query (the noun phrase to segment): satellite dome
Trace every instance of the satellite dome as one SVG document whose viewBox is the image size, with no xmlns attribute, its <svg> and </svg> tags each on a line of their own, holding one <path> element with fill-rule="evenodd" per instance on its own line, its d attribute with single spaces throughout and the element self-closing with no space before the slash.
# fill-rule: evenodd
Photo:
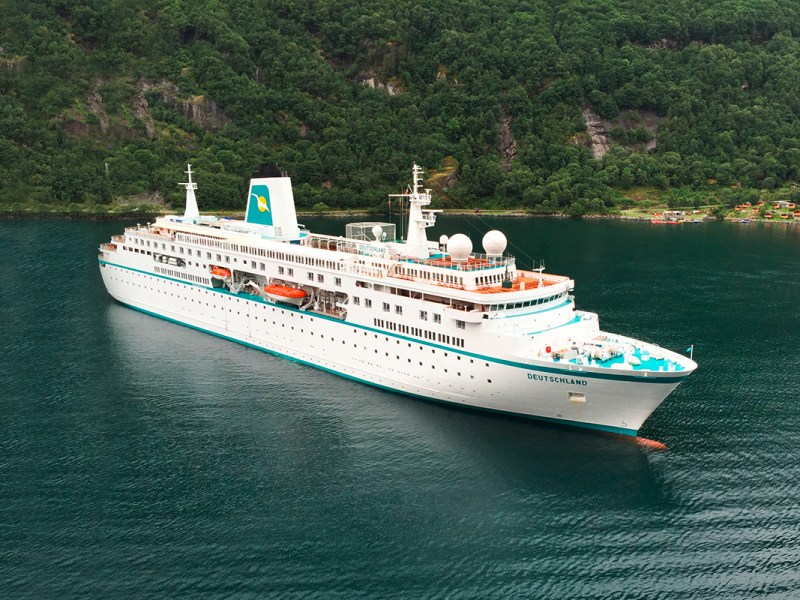
<svg viewBox="0 0 800 600">
<path fill-rule="evenodd" d="M 459 233 L 451 236 L 447 244 L 447 250 L 453 261 L 460 262 L 467 260 L 472 252 L 472 242 L 468 236 Z"/>
<path fill-rule="evenodd" d="M 449 239 L 447 235 L 444 234 L 440 236 L 439 240 L 439 244 L 444 246 L 448 244 Z"/>
<path fill-rule="evenodd" d="M 486 254 L 491 257 L 501 257 L 507 246 L 507 240 L 505 235 L 499 230 L 491 230 L 484 235 L 482 242 L 483 247 Z"/>
<path fill-rule="evenodd" d="M 380 241 L 383 232 L 383 228 L 379 225 L 374 225 L 371 230 L 375 239 L 375 240 Z"/>
</svg>

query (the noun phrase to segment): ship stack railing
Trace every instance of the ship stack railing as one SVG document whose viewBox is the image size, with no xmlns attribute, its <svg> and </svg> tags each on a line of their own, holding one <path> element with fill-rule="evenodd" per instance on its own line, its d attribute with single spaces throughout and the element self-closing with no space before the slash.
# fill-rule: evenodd
<svg viewBox="0 0 800 600">
<path fill-rule="evenodd" d="M 141 232 L 138 234 L 142 237 L 148 238 L 156 240 L 164 240 L 175 241 L 176 237 L 175 235 L 170 233 L 164 232 L 159 232 L 155 233 L 151 232 Z"/>
<path fill-rule="evenodd" d="M 467 260 L 461 261 L 456 261 L 449 257 L 444 255 L 440 256 L 435 255 L 426 259 L 420 259 L 411 257 L 407 257 L 400 259 L 404 262 L 428 266 L 465 272 L 503 268 L 513 269 L 515 266 L 515 257 L 510 255 L 503 257 L 492 256 L 480 253 L 472 253 Z"/>
<path fill-rule="evenodd" d="M 303 244 L 314 248 L 331 251 L 336 251 L 345 253 L 384 258 L 388 258 L 388 252 L 385 246 L 382 242 L 357 240 L 349 238 L 332 236 L 321 234 L 310 234 L 303 239 Z"/>
</svg>

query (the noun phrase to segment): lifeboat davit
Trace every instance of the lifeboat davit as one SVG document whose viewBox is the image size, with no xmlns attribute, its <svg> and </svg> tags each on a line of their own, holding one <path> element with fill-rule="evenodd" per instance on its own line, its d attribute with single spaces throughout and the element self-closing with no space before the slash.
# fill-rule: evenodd
<svg viewBox="0 0 800 600">
<path fill-rule="evenodd" d="M 227 268 L 216 266 L 212 266 L 210 270 L 212 276 L 220 278 L 226 278 L 231 276 L 231 271 Z"/>
<path fill-rule="evenodd" d="M 306 292 L 300 289 L 287 286 L 273 284 L 265 286 L 264 291 L 269 298 L 274 301 L 292 304 L 298 306 L 302 304 L 307 295 Z"/>
</svg>

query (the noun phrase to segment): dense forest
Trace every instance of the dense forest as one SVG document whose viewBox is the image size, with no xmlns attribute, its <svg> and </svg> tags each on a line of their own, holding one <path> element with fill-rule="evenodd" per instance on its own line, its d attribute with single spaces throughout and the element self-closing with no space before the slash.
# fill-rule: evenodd
<svg viewBox="0 0 800 600">
<path fill-rule="evenodd" d="M 621 191 L 647 186 L 668 195 L 696 189 L 734 203 L 763 190 L 790 189 L 800 176 L 800 16 L 796 0 L 430 0 L 426 3 L 396 0 L 3 0 L 0 15 L 0 205 L 19 202 L 106 205 L 121 199 L 159 197 L 180 207 L 184 163 L 194 164 L 202 208 L 242 208 L 246 179 L 272 163 L 290 172 L 300 209 L 323 205 L 344 208 L 385 206 L 386 195 L 407 183 L 413 161 L 425 168 L 442 206 L 521 207 L 542 212 L 603 212 L 621 200 Z"/>
</svg>

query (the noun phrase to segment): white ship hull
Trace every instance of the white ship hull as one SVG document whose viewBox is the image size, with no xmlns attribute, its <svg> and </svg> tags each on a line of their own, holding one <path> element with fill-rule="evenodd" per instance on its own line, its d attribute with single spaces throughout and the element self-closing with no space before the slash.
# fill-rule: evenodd
<svg viewBox="0 0 800 600">
<path fill-rule="evenodd" d="M 397 240 L 393 223 L 349 223 L 345 237 L 313 234 L 298 226 L 289 177 L 256 178 L 250 181 L 245 220 L 237 221 L 199 215 L 189 167 L 185 215 L 159 217 L 153 225 L 130 227 L 100 247 L 99 261 L 104 282 L 112 297 L 135 309 L 358 381 L 403 394 L 435 401 L 633 435 L 664 398 L 698 366 L 690 359 L 637 340 L 601 332 L 597 315 L 576 310 L 569 277 L 545 274 L 543 264 L 528 271 L 517 268 L 515 257 L 505 254 L 506 237 L 497 230 L 483 236 L 484 254 L 472 253 L 472 241 L 462 233 L 440 238 L 440 244 L 428 242 L 425 231 L 435 223 L 435 211 L 422 209 L 432 201 L 428 191 L 421 191 L 421 169 L 414 165 L 411 190 L 399 198 L 409 203 L 407 239 Z M 286 303 L 294 296 L 301 296 L 297 306 Z"/>
<path fill-rule="evenodd" d="M 361 323 L 298 309 L 244 293 L 236 293 L 151 272 L 147 264 L 122 265 L 100 258 L 103 282 L 113 298 L 135 309 L 374 386 L 428 400 L 633 435 L 670 392 L 685 379 L 689 372 L 640 373 L 615 371 L 535 359 L 480 346 L 457 348 Z"/>
</svg>

